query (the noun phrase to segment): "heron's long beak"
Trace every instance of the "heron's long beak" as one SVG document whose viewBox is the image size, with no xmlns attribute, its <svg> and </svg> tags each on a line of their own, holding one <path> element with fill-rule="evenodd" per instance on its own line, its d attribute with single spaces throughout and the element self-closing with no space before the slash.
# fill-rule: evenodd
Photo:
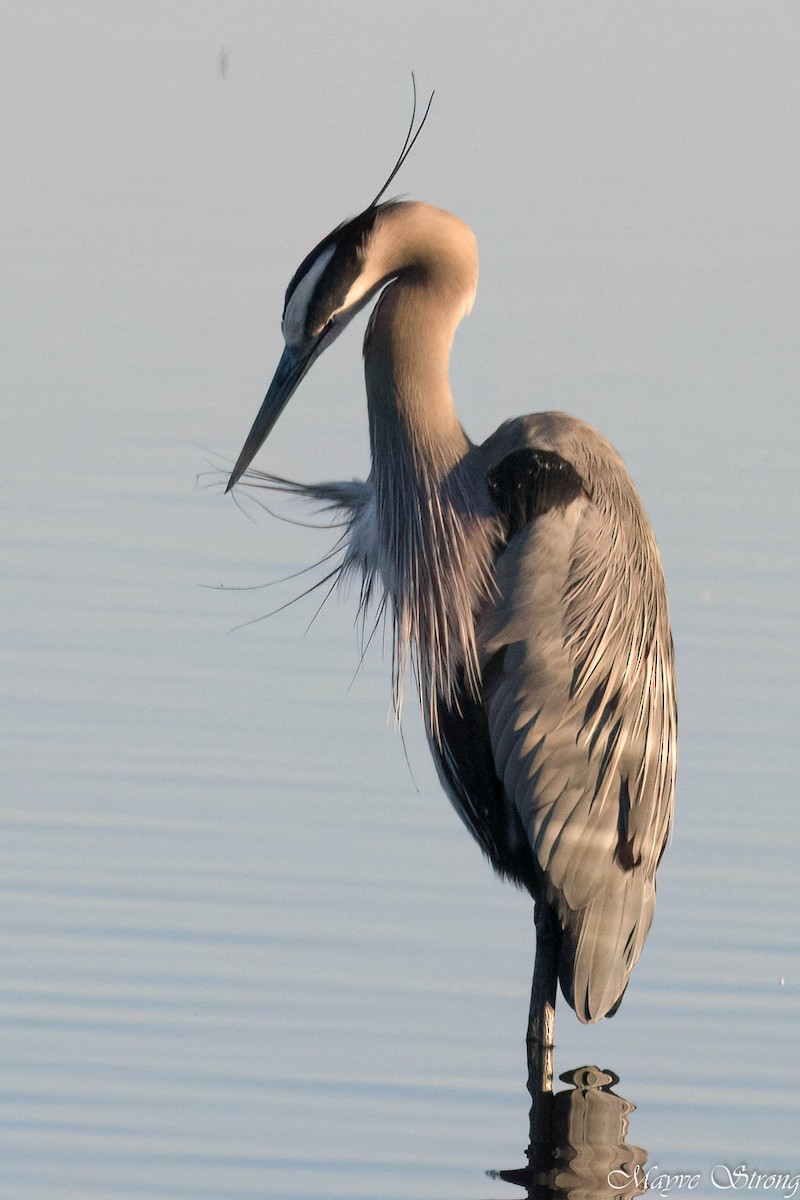
<svg viewBox="0 0 800 1200">
<path fill-rule="evenodd" d="M 295 348 L 285 347 L 272 381 L 232 472 L 226 490 L 226 494 L 238 482 L 274 426 L 278 418 L 307 371 L 323 347 L 320 338 L 309 347 Z"/>
</svg>

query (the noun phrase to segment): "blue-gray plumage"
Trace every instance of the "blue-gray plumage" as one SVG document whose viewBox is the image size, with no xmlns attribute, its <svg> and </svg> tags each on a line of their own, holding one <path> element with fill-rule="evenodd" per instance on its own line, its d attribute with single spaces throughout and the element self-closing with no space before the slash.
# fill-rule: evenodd
<svg viewBox="0 0 800 1200">
<path fill-rule="evenodd" d="M 477 247 L 471 230 L 455 216 L 420 202 L 377 203 L 334 231 L 304 260 L 287 291 L 283 322 L 286 347 L 273 382 L 231 477 L 229 488 L 241 477 L 310 364 L 363 306 L 377 297 L 363 346 L 373 468 L 366 483 L 293 484 L 251 471 L 250 481 L 287 488 L 341 512 L 345 527 L 341 578 L 360 577 L 364 601 L 375 600 L 393 614 L 395 702 L 409 662 L 416 676 L 431 749 L 446 793 L 496 870 L 531 892 L 537 907 L 537 957 L 529 1039 L 551 1045 L 556 980 L 581 1021 L 592 1022 L 616 1011 L 651 925 L 655 902 L 655 875 L 671 823 L 676 759 L 676 719 L 672 648 L 660 558 L 640 500 L 617 452 L 595 429 L 562 413 L 544 413 L 507 421 L 482 446 L 470 443 L 456 416 L 447 375 L 451 345 L 458 324 L 472 306 L 478 277 Z"/>
</svg>

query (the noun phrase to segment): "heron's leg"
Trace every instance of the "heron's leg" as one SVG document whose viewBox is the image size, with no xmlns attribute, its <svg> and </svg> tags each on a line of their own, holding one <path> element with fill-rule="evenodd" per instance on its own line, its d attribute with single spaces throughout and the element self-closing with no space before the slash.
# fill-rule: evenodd
<svg viewBox="0 0 800 1200">
<path fill-rule="evenodd" d="M 551 1133 L 554 1067 L 553 1059 L 555 1011 L 561 931 L 556 916 L 544 900 L 539 900 L 535 907 L 536 950 L 527 1036 L 528 1088 L 532 1103 L 530 1113 L 530 1142 L 528 1151 L 529 1169 L 536 1179 L 547 1168 L 551 1147 Z"/>
<path fill-rule="evenodd" d="M 552 1092 L 553 1080 L 553 1053 L 555 1010 L 558 975 L 558 965 L 561 931 L 555 915 L 545 901 L 539 900 L 535 908 L 536 950 L 527 1036 L 529 1075 L 529 1090 L 533 1093 Z"/>
</svg>

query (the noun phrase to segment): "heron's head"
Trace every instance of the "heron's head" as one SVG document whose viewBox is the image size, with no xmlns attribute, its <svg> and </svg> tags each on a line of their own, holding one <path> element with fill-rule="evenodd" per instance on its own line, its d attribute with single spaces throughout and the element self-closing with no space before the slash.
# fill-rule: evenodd
<svg viewBox="0 0 800 1200">
<path fill-rule="evenodd" d="M 307 255 L 295 273 L 286 291 L 282 321 L 285 348 L 264 400 L 230 477 L 227 491 L 238 481 L 271 431 L 280 414 L 314 361 L 387 280 L 387 275 L 380 265 L 380 255 L 369 255 L 372 236 L 383 210 L 392 206 L 373 204 L 358 216 L 334 229 Z"/>
<path fill-rule="evenodd" d="M 285 348 L 266 396 L 229 479 L 226 491 L 230 490 L 246 470 L 312 363 L 341 332 L 353 317 L 394 274 L 388 265 L 388 255 L 378 246 L 382 239 L 373 235 L 385 225 L 384 216 L 410 206 L 398 201 L 379 203 L 409 155 L 426 122 L 434 98 L 431 93 L 421 120 L 417 123 L 417 95 L 415 78 L 412 72 L 413 103 L 411 119 L 401 151 L 388 177 L 369 206 L 356 217 L 336 228 L 315 247 L 299 266 L 286 291 L 282 321 Z"/>
</svg>

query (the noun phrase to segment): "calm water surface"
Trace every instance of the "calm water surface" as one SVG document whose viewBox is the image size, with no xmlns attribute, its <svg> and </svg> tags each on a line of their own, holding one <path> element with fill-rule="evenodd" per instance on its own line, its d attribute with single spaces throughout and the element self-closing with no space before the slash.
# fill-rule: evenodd
<svg viewBox="0 0 800 1200">
<path fill-rule="evenodd" d="M 398 96 L 373 112 L 359 83 L 353 28 L 284 21 L 276 32 L 255 9 L 228 22 L 213 5 L 140 24 L 85 4 L 68 20 L 18 14 L 8 71 L 21 118 L 11 137 L 11 229 L 5 249 L 5 448 L 2 509 L 3 749 L 0 950 L 0 1195 L 18 1200 L 341 1198 L 500 1200 L 524 1193 L 488 1171 L 523 1167 L 528 1133 L 524 1035 L 533 951 L 532 915 L 525 899 L 495 879 L 440 792 L 411 704 L 399 738 L 389 715 L 389 665 L 374 645 L 361 666 L 354 608 L 312 597 L 243 629 L 302 590 L 303 579 L 275 584 L 325 554 L 333 536 L 279 522 L 243 497 L 243 513 L 223 495 L 210 453 L 236 454 L 276 360 L 282 287 L 315 239 L 371 196 L 390 152 L 380 132 L 402 125 L 414 13 L 388 33 L 355 4 L 353 26 L 392 50 Z M 662 871 L 655 928 L 618 1017 L 586 1030 L 562 1004 L 557 1024 L 556 1072 L 594 1064 L 620 1077 L 614 1094 L 576 1089 L 572 1112 L 621 1130 L 659 1171 L 700 1173 L 699 1195 L 715 1195 L 713 1167 L 799 1172 L 800 888 L 798 884 L 798 422 L 796 81 L 782 28 L 702 28 L 723 50 L 710 58 L 641 23 L 619 44 L 606 27 L 541 17 L 538 84 L 518 55 L 502 60 L 524 104 L 497 110 L 499 59 L 478 72 L 480 39 L 517 32 L 511 6 L 503 21 L 464 32 L 463 61 L 452 65 L 447 31 L 430 18 L 425 63 L 444 99 L 402 187 L 461 211 L 479 230 L 485 270 L 476 310 L 459 335 L 453 382 L 467 429 L 477 440 L 514 412 L 560 406 L 599 425 L 623 451 L 655 524 L 667 572 L 678 658 L 682 745 L 677 828 Z M 296 478 L 348 477 L 366 470 L 366 427 L 356 330 L 310 375 L 260 461 Z M 500 205 L 504 145 L 535 137 L 523 114 L 562 107 L 567 139 L 538 128 L 538 172 Z M 366 125 L 353 149 L 366 160 L 343 179 L 329 147 L 361 104 Z M 275 107 L 310 60 L 317 65 L 297 113 Z M 259 58 L 281 37 L 287 62 L 265 83 Z M 480 93 L 469 146 L 457 108 L 474 84 Z M 215 55 L 230 40 L 230 73 L 221 79 Z M 340 35 L 343 70 L 332 73 L 329 49 Z M 592 101 L 608 69 L 621 81 Z M 648 92 L 641 59 L 659 76 Z"/>
</svg>

